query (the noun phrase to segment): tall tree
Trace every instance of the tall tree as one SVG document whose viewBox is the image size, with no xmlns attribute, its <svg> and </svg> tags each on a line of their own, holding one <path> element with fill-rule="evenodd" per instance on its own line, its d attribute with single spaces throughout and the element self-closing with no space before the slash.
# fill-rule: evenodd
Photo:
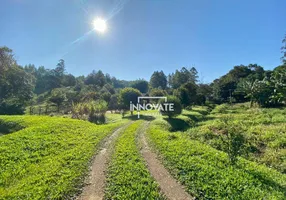
<svg viewBox="0 0 286 200">
<path fill-rule="evenodd" d="M 62 85 L 66 87 L 71 86 L 75 86 L 76 84 L 76 78 L 71 74 L 66 74 L 68 75 L 64 75 L 62 82 Z"/>
<path fill-rule="evenodd" d="M 34 84 L 34 77 L 30 74 L 26 72 L 21 66 L 17 65 L 16 61 L 13 56 L 12 50 L 6 47 L 0 47 L 0 71 L 1 69 L 0 78 L 0 114 L 23 114 L 24 110 L 24 107 L 28 101 L 32 98 L 33 93 L 32 92 L 34 87 L 33 82 Z"/>
<path fill-rule="evenodd" d="M 149 86 L 148 82 L 142 79 L 138 79 L 140 80 L 137 80 L 131 83 L 131 87 L 137 89 L 142 93 L 147 93 L 148 91 Z"/>
<path fill-rule="evenodd" d="M 150 84 L 152 88 L 157 88 L 166 89 L 167 85 L 167 78 L 163 71 L 155 71 L 152 75 L 150 80 Z"/>
<path fill-rule="evenodd" d="M 100 70 L 97 72 L 93 70 L 92 73 L 91 73 L 87 76 L 85 80 L 85 84 L 90 85 L 94 85 L 99 87 L 103 87 L 104 86 L 106 82 L 106 78 L 102 71 Z"/>
<path fill-rule="evenodd" d="M 120 103 L 124 109 L 128 109 L 130 106 L 130 102 L 133 102 L 131 103 L 136 104 L 137 102 L 137 98 L 142 95 L 141 94 L 139 90 L 132 88 L 127 88 L 129 87 L 122 89 L 119 94 L 119 99 Z M 133 114 L 132 110 L 131 113 L 132 114 Z"/>
<path fill-rule="evenodd" d="M 184 67 L 182 67 L 182 69 L 180 71 L 178 70 L 175 71 L 175 73 L 173 73 L 168 76 L 169 84 L 171 87 L 175 89 L 178 88 L 184 84 L 188 82 L 191 82 L 196 83 L 198 78 L 198 74 L 197 70 L 193 67 L 190 69 L 188 69 Z"/>
<path fill-rule="evenodd" d="M 174 91 L 174 96 L 175 96 L 179 99 L 181 103 L 184 108 L 190 105 L 191 103 L 190 97 L 189 93 L 187 89 L 183 87 L 181 87 L 175 90 Z"/>
<path fill-rule="evenodd" d="M 286 35 L 285 33 L 284 39 L 282 41 L 281 54 L 282 52 L 281 62 L 282 60 L 283 64 L 286 64 Z"/>
<path fill-rule="evenodd" d="M 60 110 L 60 106 L 64 103 L 65 100 L 66 102 L 66 95 L 62 88 L 57 88 L 53 90 L 52 89 L 51 96 L 49 99 L 49 101 L 55 104 L 56 104 L 57 108 L 57 112 L 61 111 Z"/>
</svg>

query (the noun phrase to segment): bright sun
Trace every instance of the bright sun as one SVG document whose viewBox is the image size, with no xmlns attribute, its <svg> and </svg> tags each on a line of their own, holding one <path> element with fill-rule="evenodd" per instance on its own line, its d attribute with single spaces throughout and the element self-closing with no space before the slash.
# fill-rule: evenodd
<svg viewBox="0 0 286 200">
<path fill-rule="evenodd" d="M 94 29 L 99 32 L 102 33 L 104 33 L 106 31 L 107 27 L 106 21 L 100 18 L 98 18 L 94 20 L 93 25 Z"/>
</svg>

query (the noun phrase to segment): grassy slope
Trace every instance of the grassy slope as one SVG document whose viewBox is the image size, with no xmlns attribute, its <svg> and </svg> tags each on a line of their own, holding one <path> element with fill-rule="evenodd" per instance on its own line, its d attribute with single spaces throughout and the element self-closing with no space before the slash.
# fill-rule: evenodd
<svg viewBox="0 0 286 200">
<path fill-rule="evenodd" d="M 274 108 L 262 109 L 256 108 L 250 109 L 243 104 L 238 104 L 231 107 L 223 105 L 219 106 L 208 116 L 208 120 L 199 122 L 197 127 L 190 129 L 188 133 L 192 139 L 195 139 L 210 145 L 215 148 L 221 150 L 222 148 L 222 142 L 220 138 L 221 134 L 223 131 L 223 125 L 220 119 L 225 116 L 229 117 L 230 121 L 240 127 L 247 139 L 249 151 L 248 150 L 248 155 L 242 155 L 246 158 L 250 160 L 265 164 L 269 167 L 275 168 L 281 172 L 286 173 L 286 108 L 282 109 Z"/>
<path fill-rule="evenodd" d="M 98 126 L 87 122 L 77 120 L 53 117 L 25 116 L 1 116 L 0 118 L 6 122 L 15 122 L 25 128 L 19 131 L 5 135 L 0 137 L 0 199 L 45 199 L 66 198 L 76 193 L 78 188 L 82 182 L 82 179 L 87 171 L 89 161 L 95 152 L 97 144 L 105 137 L 126 121 L 118 123 Z"/>
<path fill-rule="evenodd" d="M 228 164 L 228 159 L 226 154 L 198 141 L 189 139 L 188 135 L 182 132 L 170 132 L 167 130 L 170 125 L 163 119 L 153 121 L 147 135 L 154 146 L 160 153 L 166 165 L 173 173 L 187 188 L 189 192 L 197 197 L 204 199 L 284 199 L 286 194 L 286 176 L 274 170 L 268 168 L 262 165 L 242 159 L 239 159 L 238 165 L 233 167 Z"/>
<path fill-rule="evenodd" d="M 115 145 L 115 151 L 111 161 L 111 165 L 108 171 L 108 178 L 106 192 L 106 199 L 161 199 L 162 197 L 158 190 L 158 186 L 151 177 L 141 156 L 138 150 L 136 143 L 136 136 L 137 130 L 140 125 L 143 121 L 138 121 L 131 125 L 130 125 L 118 139 Z"/>
</svg>

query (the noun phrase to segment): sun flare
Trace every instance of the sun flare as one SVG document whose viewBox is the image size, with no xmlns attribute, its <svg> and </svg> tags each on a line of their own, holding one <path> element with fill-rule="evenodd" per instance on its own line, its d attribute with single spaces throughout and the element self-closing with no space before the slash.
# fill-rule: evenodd
<svg viewBox="0 0 286 200">
<path fill-rule="evenodd" d="M 93 25 L 94 29 L 98 32 L 103 33 L 106 31 L 107 27 L 106 21 L 100 18 L 98 18 L 94 20 Z"/>
</svg>

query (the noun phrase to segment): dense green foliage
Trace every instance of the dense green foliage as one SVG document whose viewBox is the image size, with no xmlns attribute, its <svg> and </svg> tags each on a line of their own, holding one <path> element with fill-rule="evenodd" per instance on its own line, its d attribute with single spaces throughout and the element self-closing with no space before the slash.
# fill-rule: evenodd
<svg viewBox="0 0 286 200">
<path fill-rule="evenodd" d="M 142 93 L 147 93 L 149 88 L 149 83 L 147 81 L 143 80 L 138 80 L 131 82 L 131 87 L 137 89 Z"/>
<path fill-rule="evenodd" d="M 132 88 L 125 88 L 121 90 L 119 96 L 119 101 L 123 108 L 128 109 L 129 109 L 131 101 L 134 104 L 136 104 L 138 100 L 138 97 L 142 95 L 141 94 L 139 90 Z"/>
<path fill-rule="evenodd" d="M 282 55 L 281 59 L 284 64 L 286 64 L 286 33 L 282 41 L 283 45 L 282 44 L 281 51 Z"/>
<path fill-rule="evenodd" d="M 0 114 L 23 114 L 24 112 L 25 106 L 28 100 L 32 98 L 33 84 L 33 80 L 34 82 L 33 76 L 25 72 L 23 68 L 17 64 L 13 56 L 12 50 L 6 47 L 0 47 Z"/>
<path fill-rule="evenodd" d="M 193 67 L 189 69 L 182 67 L 182 69 L 180 71 L 178 70 L 175 71 L 175 73 L 171 73 L 168 77 L 169 84 L 172 88 L 176 89 L 180 87 L 186 83 L 190 82 L 192 83 L 196 83 L 198 79 L 198 74 L 197 70 Z"/>
<path fill-rule="evenodd" d="M 16 132 L 5 135 L 0 137 L 0 199 L 66 199 L 72 196 L 78 192 L 88 168 L 88 164 L 95 152 L 100 141 L 126 121 L 122 121 L 112 124 L 98 126 L 91 123 L 78 120 L 54 117 L 40 117 L 28 116 L 24 117 L 16 116 L 15 117 L 1 116 L 1 122 L 17 124 L 23 128 Z"/>
<path fill-rule="evenodd" d="M 165 89 L 167 88 L 167 78 L 163 71 L 155 71 L 152 75 L 150 79 L 150 85 L 152 88 L 156 88 Z"/>
<path fill-rule="evenodd" d="M 106 192 L 106 199 L 164 199 L 159 192 L 158 186 L 151 177 L 137 147 L 136 136 L 137 135 L 139 126 L 142 125 L 142 121 L 137 121 L 128 127 L 124 132 L 118 139 L 115 145 L 114 154 L 112 158 L 110 166 L 108 172 L 108 176 Z"/>
<path fill-rule="evenodd" d="M 103 100 L 97 100 L 95 101 L 91 101 L 73 104 L 72 109 L 72 118 L 86 120 L 97 124 L 101 124 L 105 123 L 105 113 L 107 110 L 107 103 Z"/>
<path fill-rule="evenodd" d="M 228 158 L 227 154 L 195 140 L 190 140 L 187 134 L 180 132 L 170 132 L 166 129 L 168 126 L 167 122 L 161 119 L 153 121 L 148 132 L 148 136 L 153 145 L 159 152 L 165 164 L 180 182 L 186 186 L 189 193 L 201 199 L 285 199 L 286 193 L 286 175 L 280 173 L 276 171 L 241 158 L 239 158 L 236 165 L 232 165 L 228 162 Z"/>
<path fill-rule="evenodd" d="M 167 96 L 167 102 L 165 102 L 165 99 L 160 99 L 159 103 L 162 107 L 164 109 L 160 111 L 162 115 L 165 115 L 169 117 L 170 118 L 174 117 L 182 113 L 182 107 L 181 103 L 177 97 L 173 96 Z M 171 106 L 165 107 L 165 104 L 172 104 L 172 108 Z"/>
</svg>

